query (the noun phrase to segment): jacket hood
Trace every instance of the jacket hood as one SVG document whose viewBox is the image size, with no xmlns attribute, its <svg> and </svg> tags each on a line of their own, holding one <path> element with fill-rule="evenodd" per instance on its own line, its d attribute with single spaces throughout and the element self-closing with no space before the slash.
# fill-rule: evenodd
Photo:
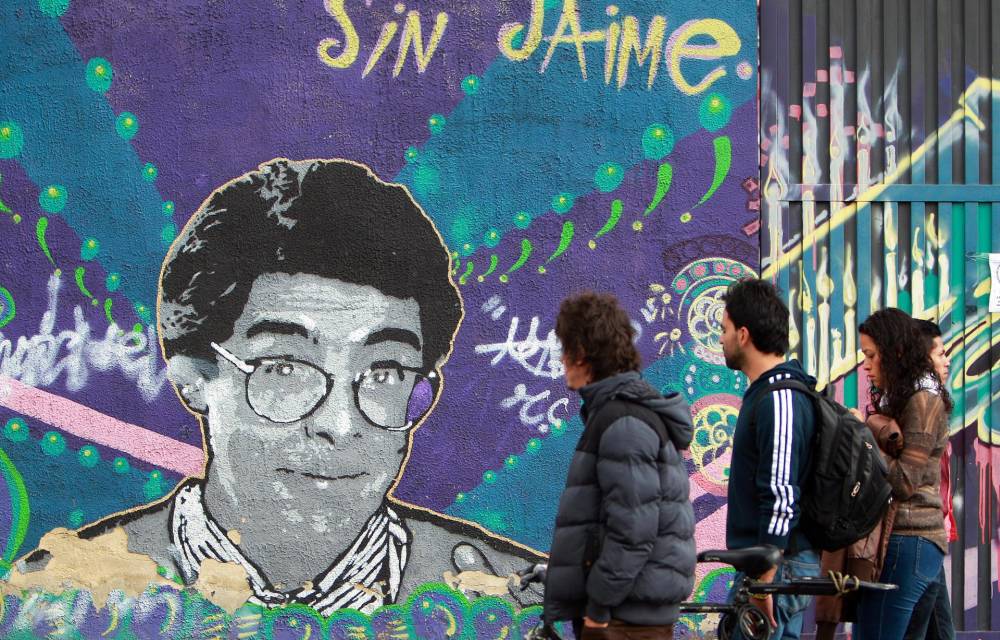
<svg viewBox="0 0 1000 640">
<path fill-rule="evenodd" d="M 581 412 L 585 421 L 588 414 L 595 412 L 608 401 L 614 399 L 623 399 L 645 406 L 659 415 L 674 446 L 677 450 L 687 449 L 692 439 L 693 430 L 689 405 L 679 393 L 674 392 L 663 395 L 642 378 L 640 373 L 632 371 L 618 374 L 599 380 L 583 387 L 579 391 L 584 403 Z"/>
</svg>

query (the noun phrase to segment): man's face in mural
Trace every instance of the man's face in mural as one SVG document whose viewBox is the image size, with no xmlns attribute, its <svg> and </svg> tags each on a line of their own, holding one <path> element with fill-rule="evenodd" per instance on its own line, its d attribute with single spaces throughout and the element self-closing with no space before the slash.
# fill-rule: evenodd
<svg viewBox="0 0 1000 640">
<path fill-rule="evenodd" d="M 388 296 L 373 287 L 305 274 L 265 274 L 256 280 L 230 338 L 217 347 L 219 375 L 204 384 L 209 440 L 213 455 L 210 475 L 227 495 L 226 504 L 240 505 L 243 513 L 263 506 L 272 513 L 265 520 L 281 529 L 312 529 L 321 534 L 341 526 L 360 527 L 382 502 L 404 458 L 408 437 L 405 431 L 406 397 L 400 402 L 399 385 L 412 380 L 422 365 L 420 316 L 417 302 Z"/>
</svg>

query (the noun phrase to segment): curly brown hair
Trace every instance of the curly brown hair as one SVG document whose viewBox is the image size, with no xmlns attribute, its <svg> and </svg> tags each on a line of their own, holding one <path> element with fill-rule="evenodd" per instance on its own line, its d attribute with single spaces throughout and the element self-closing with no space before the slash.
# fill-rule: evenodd
<svg viewBox="0 0 1000 640">
<path fill-rule="evenodd" d="M 870 393 L 872 406 L 875 411 L 896 419 L 902 416 L 906 403 L 919 387 L 920 380 L 928 375 L 938 382 L 929 353 L 917 325 L 909 315 L 896 308 L 887 308 L 874 313 L 858 326 L 859 332 L 870 337 L 881 354 L 882 389 L 873 387 Z M 938 390 L 949 413 L 954 406 L 945 386 L 938 384 Z"/>
<path fill-rule="evenodd" d="M 592 380 L 596 380 L 627 371 L 638 371 L 641 367 L 641 359 L 634 345 L 635 331 L 628 315 L 613 294 L 588 291 L 568 298 L 561 303 L 556 322 L 555 332 L 561 343 L 564 353 L 572 359 L 582 358 L 591 368 Z"/>
</svg>

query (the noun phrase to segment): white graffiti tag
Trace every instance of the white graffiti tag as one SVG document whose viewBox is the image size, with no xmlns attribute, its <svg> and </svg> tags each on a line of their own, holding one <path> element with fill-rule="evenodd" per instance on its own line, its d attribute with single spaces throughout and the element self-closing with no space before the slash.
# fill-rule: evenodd
<svg viewBox="0 0 1000 640">
<path fill-rule="evenodd" d="M 551 390 L 546 390 L 534 395 L 528 394 L 526 384 L 516 384 L 513 395 L 501 401 L 501 406 L 505 409 L 511 409 L 520 405 L 519 416 L 521 422 L 527 426 L 543 425 L 543 428 L 556 423 L 561 419 L 556 416 L 556 410 L 561 407 L 565 413 L 569 404 L 568 398 L 560 398 L 550 404 L 546 410 L 544 406 L 551 394 Z M 532 410 L 535 405 L 543 402 L 540 412 L 533 413 Z"/>
<path fill-rule="evenodd" d="M 65 373 L 65 387 L 70 391 L 78 391 L 86 385 L 90 370 L 105 371 L 117 369 L 135 383 L 145 400 L 150 401 L 157 397 L 166 382 L 165 370 L 158 369 L 159 355 L 152 326 L 147 329 L 148 333 L 121 332 L 116 324 L 109 325 L 102 340 L 91 336 L 91 329 L 79 305 L 73 308 L 74 329 L 54 333 L 57 312 L 60 277 L 53 275 L 48 282 L 48 306 L 40 321 L 38 334 L 30 337 L 19 336 L 15 343 L 0 332 L 0 373 L 35 387 L 50 387 Z"/>
<path fill-rule="evenodd" d="M 561 361 L 561 345 L 553 330 L 550 330 L 544 340 L 538 338 L 539 319 L 536 315 L 530 322 L 527 334 L 523 339 L 518 340 L 519 318 L 515 316 L 511 320 L 507 337 L 504 342 L 477 345 L 475 349 L 477 354 L 495 354 L 490 364 L 494 366 L 498 364 L 507 356 L 516 361 L 526 370 L 536 376 L 556 380 L 563 376 L 563 367 Z"/>
</svg>

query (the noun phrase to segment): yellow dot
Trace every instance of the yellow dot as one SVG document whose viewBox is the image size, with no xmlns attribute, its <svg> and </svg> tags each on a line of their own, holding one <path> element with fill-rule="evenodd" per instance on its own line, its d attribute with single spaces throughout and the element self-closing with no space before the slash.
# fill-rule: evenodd
<svg viewBox="0 0 1000 640">
<path fill-rule="evenodd" d="M 133 123 L 133 119 L 129 118 L 126 118 L 124 122 L 125 125 L 129 127 L 131 127 Z"/>
<path fill-rule="evenodd" d="M 95 306 L 99 305 L 98 304 L 98 300 L 97 299 L 93 299 L 92 301 L 92 305 Z"/>
<path fill-rule="evenodd" d="M 16 423 L 13 423 L 11 426 L 12 430 L 15 431 L 19 430 L 20 428 L 20 424 Z"/>
<path fill-rule="evenodd" d="M 594 240 L 590 240 L 588 243 L 588 247 L 593 250 L 594 249 L 596 249 L 596 243 Z"/>
<path fill-rule="evenodd" d="M 538 273 L 543 274 L 547 273 L 546 272 L 546 270 L 544 266 L 539 266 L 538 269 Z"/>
<path fill-rule="evenodd" d="M 509 277 L 505 274 L 504 274 L 499 277 L 500 282 L 505 283 L 507 283 L 509 281 Z"/>
<path fill-rule="evenodd" d="M 96 74 L 102 76 L 105 74 L 105 69 L 102 65 L 98 65 L 95 69 Z"/>
<path fill-rule="evenodd" d="M 654 137 L 658 137 L 657 138 L 661 137 L 665 134 L 664 133 L 662 129 L 656 129 L 654 132 Z"/>
<path fill-rule="evenodd" d="M 15 224 L 19 224 L 21 222 L 22 218 L 20 214 L 14 214 L 12 218 L 12 219 Z"/>
<path fill-rule="evenodd" d="M 91 455 L 91 451 L 89 450 L 84 450 L 83 453 L 84 457 L 90 457 Z"/>
<path fill-rule="evenodd" d="M 48 195 L 51 197 L 57 197 L 59 194 L 58 190 L 54 187 L 50 187 L 48 190 Z"/>
<path fill-rule="evenodd" d="M 11 129 L 9 127 L 5 127 L 2 129 L 0 129 L 0 134 L 2 134 L 4 138 L 10 137 L 11 133 Z"/>
<path fill-rule="evenodd" d="M 480 275 L 481 276 L 477 276 L 478 283 L 479 282 L 484 282 L 484 276 Z"/>
<path fill-rule="evenodd" d="M 96 246 L 95 241 L 91 240 L 89 241 L 88 242 L 88 246 L 89 248 L 93 248 Z"/>
<path fill-rule="evenodd" d="M 635 221 L 632 226 L 633 230 L 638 232 L 642 230 L 643 229 L 643 225 L 641 221 Z"/>
<path fill-rule="evenodd" d="M 608 167 L 607 169 L 607 173 L 610 175 L 614 173 L 614 168 L 612 167 Z"/>
<path fill-rule="evenodd" d="M 51 442 L 55 442 L 57 441 L 57 437 L 53 435 L 54 436 L 50 436 L 50 438 L 49 438 Z"/>
<path fill-rule="evenodd" d="M 560 203 L 562 204 L 566 202 L 566 198 L 564 197 L 560 197 L 559 200 Z"/>
<path fill-rule="evenodd" d="M 680 216 L 680 220 L 682 223 L 686 223 L 690 221 L 692 218 L 692 216 L 690 212 L 686 212 Z"/>
<path fill-rule="evenodd" d="M 61 269 L 58 268 L 54 270 L 54 274 L 58 277 L 60 277 L 62 273 Z"/>
</svg>

